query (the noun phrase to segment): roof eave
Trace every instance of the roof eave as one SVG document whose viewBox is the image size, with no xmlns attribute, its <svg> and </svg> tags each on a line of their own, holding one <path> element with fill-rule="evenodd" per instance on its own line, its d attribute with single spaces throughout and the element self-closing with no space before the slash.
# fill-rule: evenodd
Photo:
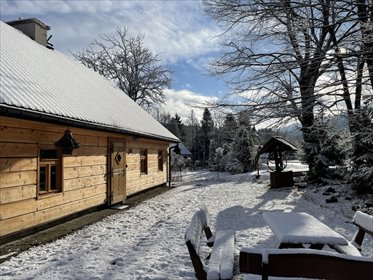
<svg viewBox="0 0 373 280">
<path fill-rule="evenodd" d="M 63 116 L 59 116 L 43 112 L 35 111 L 23 108 L 15 107 L 4 104 L 0 104 L 0 115 L 4 116 L 20 118 L 21 119 L 36 121 L 41 121 L 53 124 L 64 125 L 80 128 L 92 129 L 93 130 L 109 132 L 123 134 L 132 136 L 165 141 L 171 143 L 179 143 L 181 140 L 158 135 L 144 133 L 127 130 L 121 128 L 100 124 L 84 121 Z"/>
</svg>

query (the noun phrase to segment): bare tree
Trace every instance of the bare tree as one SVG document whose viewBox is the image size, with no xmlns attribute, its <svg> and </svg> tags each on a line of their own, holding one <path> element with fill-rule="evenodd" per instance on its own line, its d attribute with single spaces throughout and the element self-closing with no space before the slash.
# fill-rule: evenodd
<svg viewBox="0 0 373 280">
<path fill-rule="evenodd" d="M 247 107 L 257 119 L 262 120 L 277 118 L 283 119 L 296 117 L 301 122 L 305 142 L 314 143 L 312 135 L 316 109 L 320 106 L 322 110 L 333 110 L 339 103 L 344 106 L 352 117 L 354 112 L 351 95 L 356 93 L 355 107 L 359 109 L 362 91 L 359 87 L 352 93 L 350 89 L 354 83 L 359 86 L 365 85 L 370 71 L 364 71 L 364 65 L 369 66 L 369 58 L 372 54 L 368 39 L 371 33 L 367 32 L 367 23 L 371 24 L 371 4 L 363 0 L 356 1 L 320 0 L 294 1 L 286 0 L 235 0 L 205 0 L 206 11 L 213 18 L 225 25 L 226 30 L 224 34 L 226 52 L 213 63 L 212 74 L 227 77 L 226 81 L 232 87 L 233 93 L 240 95 L 239 105 Z M 340 51 L 347 46 L 352 49 L 347 52 Z M 232 105 L 232 103 L 221 103 L 217 105 Z"/>
<path fill-rule="evenodd" d="M 153 55 L 151 51 L 143 45 L 143 36 L 131 37 L 126 28 L 117 28 L 115 35 L 104 35 L 98 40 L 93 41 L 89 46 L 73 56 L 86 66 L 106 77 L 114 81 L 121 90 L 137 103 L 145 109 L 164 102 L 165 97 L 163 93 L 164 88 L 170 87 L 171 83 L 170 73 L 165 67 L 161 65 L 157 56 Z"/>
<path fill-rule="evenodd" d="M 349 118 L 350 130 L 353 134 L 355 130 L 354 123 L 355 116 L 360 113 L 362 99 L 372 94 L 373 82 L 373 2 L 364 0 L 352 1 L 341 1 L 336 1 L 337 5 L 332 5 L 333 14 L 332 18 L 333 22 L 329 26 L 329 30 L 335 49 L 328 54 L 329 58 L 326 65 L 330 66 L 327 73 L 330 75 L 334 72 L 335 78 L 328 81 L 333 83 L 328 85 L 333 95 L 341 98 L 336 98 L 335 102 L 331 103 L 332 107 L 343 99 Z M 337 11 L 344 16 L 336 17 Z M 340 28 L 332 28 L 337 24 Z"/>
</svg>

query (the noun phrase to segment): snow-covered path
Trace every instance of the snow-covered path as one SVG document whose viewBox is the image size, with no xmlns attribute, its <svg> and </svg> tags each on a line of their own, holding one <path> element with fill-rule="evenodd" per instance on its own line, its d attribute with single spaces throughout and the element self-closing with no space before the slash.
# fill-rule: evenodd
<svg viewBox="0 0 373 280">
<path fill-rule="evenodd" d="M 240 247 L 276 247 L 278 242 L 262 218 L 261 212 L 268 210 L 283 210 L 307 212 L 319 219 L 346 237 L 350 239 L 355 230 L 345 212 L 322 207 L 312 199 L 312 194 L 306 194 L 291 188 L 274 190 L 269 188 L 266 176 L 257 182 L 252 174 L 229 175 L 206 172 L 197 172 L 188 175 L 180 186 L 127 210 L 116 214 L 52 243 L 33 248 L 0 265 L 0 279 L 91 279 L 195 279 L 193 270 L 184 241 L 185 230 L 194 212 L 200 205 L 205 204 L 210 211 L 212 229 L 234 229 L 236 233 L 236 245 L 237 255 Z M 365 245 L 369 249 L 364 254 L 373 256 L 373 242 L 370 238 Z"/>
</svg>

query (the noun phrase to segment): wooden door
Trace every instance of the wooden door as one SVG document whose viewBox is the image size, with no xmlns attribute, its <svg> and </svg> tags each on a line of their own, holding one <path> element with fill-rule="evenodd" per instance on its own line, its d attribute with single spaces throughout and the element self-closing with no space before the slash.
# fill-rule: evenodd
<svg viewBox="0 0 373 280">
<path fill-rule="evenodd" d="M 111 175 L 110 184 L 110 205 L 122 202 L 126 199 L 126 160 L 125 143 L 120 141 L 111 141 L 110 164 L 110 171 Z"/>
</svg>

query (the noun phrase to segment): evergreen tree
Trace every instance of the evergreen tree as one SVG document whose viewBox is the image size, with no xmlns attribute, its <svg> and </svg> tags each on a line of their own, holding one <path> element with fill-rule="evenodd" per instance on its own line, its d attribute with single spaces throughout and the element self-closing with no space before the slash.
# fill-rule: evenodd
<svg viewBox="0 0 373 280">
<path fill-rule="evenodd" d="M 193 162 L 194 162 L 201 159 L 200 155 L 201 145 L 198 136 L 200 133 L 200 129 L 199 122 L 193 110 L 191 110 L 190 114 L 188 117 L 187 122 L 187 126 L 185 127 L 186 135 L 186 146 L 188 147 L 192 154 L 192 158 Z"/>
<path fill-rule="evenodd" d="M 194 139 L 193 140 L 191 151 L 192 153 L 192 158 L 194 163 L 197 161 L 203 161 L 204 150 L 203 143 L 202 134 L 202 130 L 200 126 L 196 126 L 196 130 L 195 132 L 196 134 Z"/>
<path fill-rule="evenodd" d="M 181 134 L 177 123 L 174 118 L 171 118 L 168 123 L 163 124 L 167 129 L 177 137 L 180 139 L 181 139 Z"/>
<path fill-rule="evenodd" d="M 167 123 L 168 125 L 171 121 L 171 115 L 168 113 L 159 113 L 158 115 L 158 119 L 161 124 L 166 127 L 167 127 Z"/>
<path fill-rule="evenodd" d="M 172 121 L 177 128 L 177 129 L 179 136 L 178 136 L 182 143 L 183 141 L 184 143 L 186 136 L 185 131 L 185 127 L 181 120 L 180 115 L 179 117 L 177 113 L 176 112 L 175 117 L 172 118 Z"/>
<path fill-rule="evenodd" d="M 236 135 L 234 143 L 234 150 L 240 163 L 242 164 L 243 172 L 248 172 L 253 166 L 253 161 L 255 157 L 257 148 L 257 136 L 255 130 L 249 126 L 241 125 L 238 129 Z"/>
<path fill-rule="evenodd" d="M 209 150 L 210 140 L 212 135 L 211 135 L 214 128 L 214 124 L 210 111 L 206 107 L 203 114 L 203 117 L 201 123 L 201 130 L 202 150 L 202 160 L 205 165 L 209 157 Z"/>
<path fill-rule="evenodd" d="M 327 178 L 333 175 L 329 170 L 329 166 L 343 165 L 347 157 L 347 152 L 341 144 L 343 142 L 340 134 L 336 133 L 329 121 L 330 120 L 324 120 L 324 116 L 316 119 L 313 128 L 314 134 L 312 135 L 313 139 L 312 145 L 309 141 L 303 144 L 304 156 L 303 160 L 307 162 L 312 162 L 308 176 L 308 180 L 313 181 L 320 181 L 321 178 Z"/>
<path fill-rule="evenodd" d="M 222 129 L 223 137 L 223 143 L 232 143 L 234 140 L 235 135 L 237 127 L 237 123 L 232 113 L 228 113 L 225 118 L 224 121 Z"/>
<path fill-rule="evenodd" d="M 357 115 L 355 122 L 356 132 L 353 136 L 353 140 L 355 148 L 354 150 L 352 170 L 350 178 L 351 178 L 352 187 L 359 193 L 373 193 L 373 108 L 365 108 L 361 110 L 359 117 Z"/>
<path fill-rule="evenodd" d="M 250 119 L 251 119 L 249 112 L 246 110 L 239 112 L 238 117 L 238 126 L 242 126 L 251 127 L 251 123 Z"/>
<path fill-rule="evenodd" d="M 213 139 L 211 139 L 209 147 L 209 158 L 208 163 L 210 170 L 218 170 L 218 166 L 219 162 L 218 163 L 217 148 L 218 148 L 217 145 L 216 141 Z"/>
</svg>

